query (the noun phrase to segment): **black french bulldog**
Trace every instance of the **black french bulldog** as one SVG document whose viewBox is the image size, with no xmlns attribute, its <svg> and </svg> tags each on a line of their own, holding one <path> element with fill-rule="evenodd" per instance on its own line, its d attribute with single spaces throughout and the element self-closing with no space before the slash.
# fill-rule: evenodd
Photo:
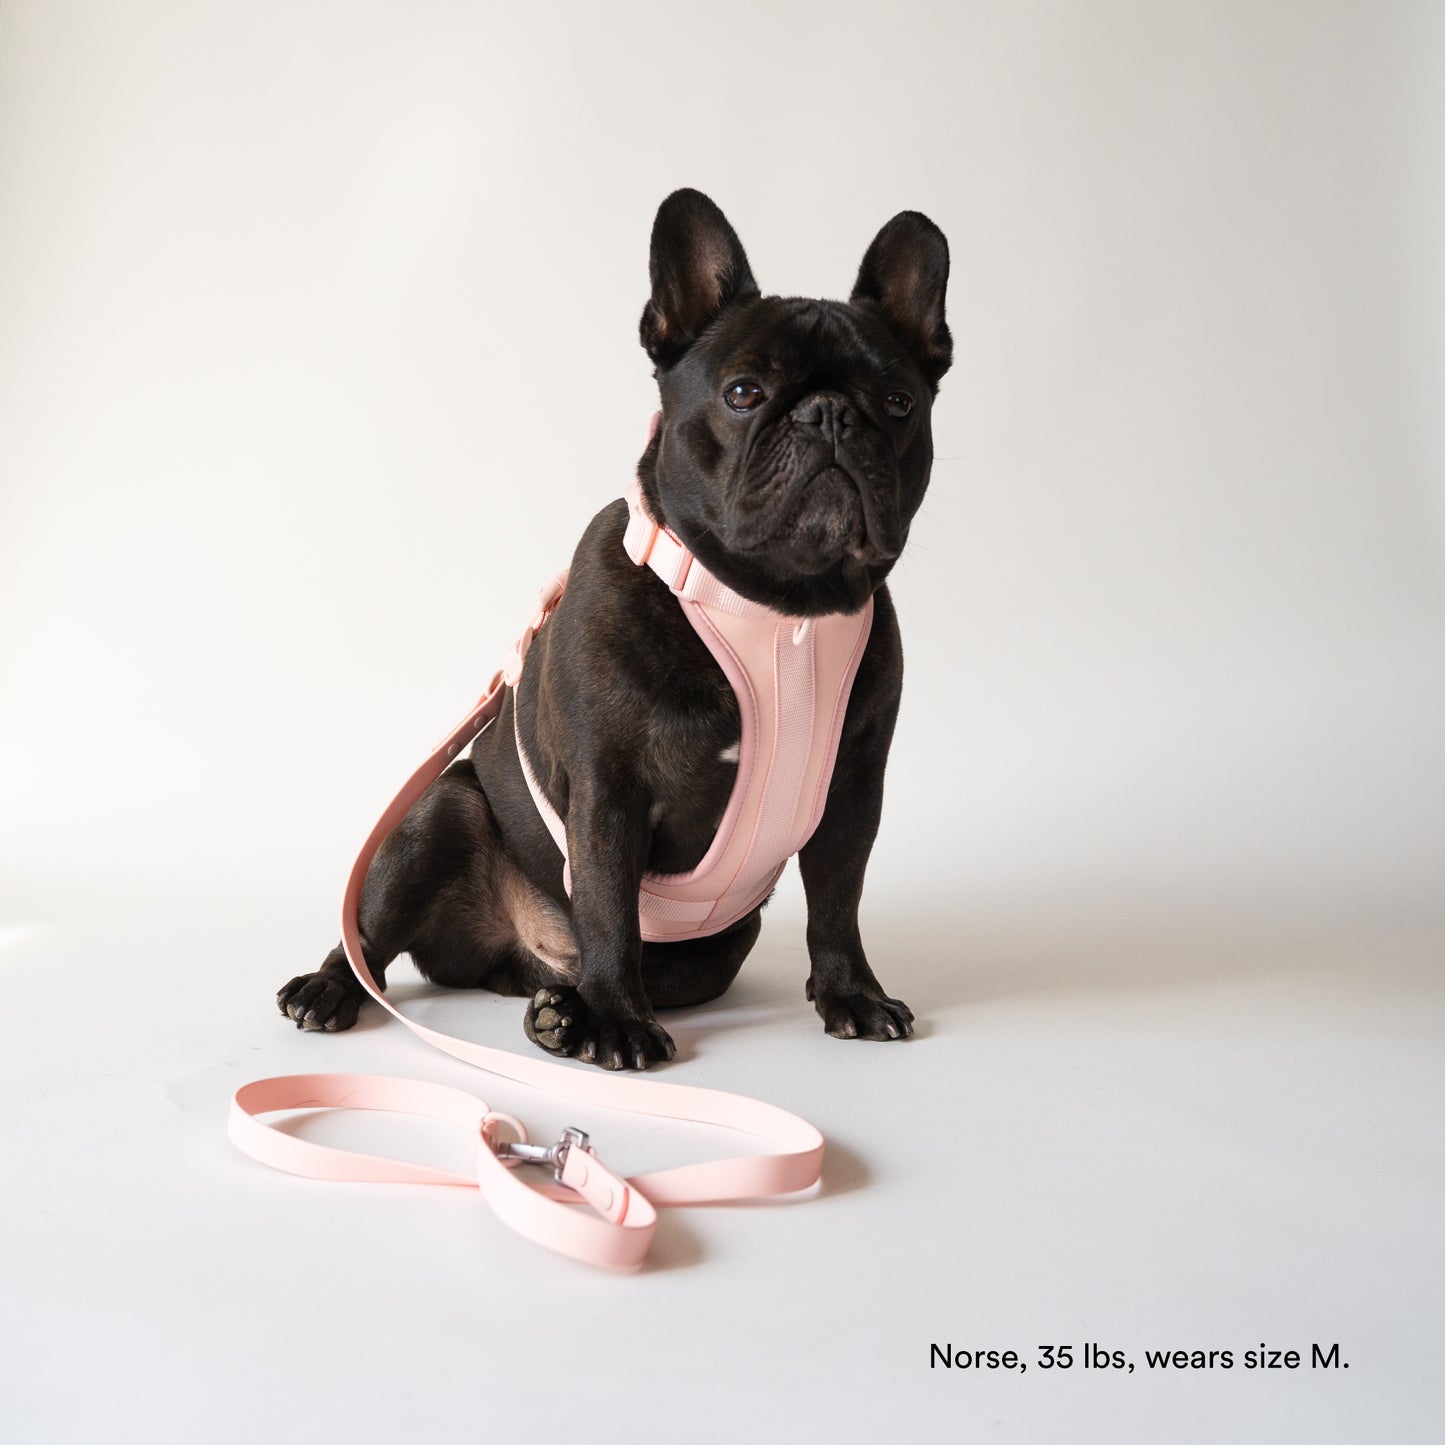
<svg viewBox="0 0 1445 1445">
<path fill-rule="evenodd" d="M 822 820 L 798 856 L 808 901 L 809 997 L 833 1037 L 900 1038 L 912 1032 L 911 1010 L 883 992 L 865 957 L 857 921 L 864 873 L 880 818 L 884 772 L 901 693 L 902 647 L 885 579 L 903 547 L 932 470 L 931 404 L 953 353 L 944 313 L 949 251 L 941 230 L 916 211 L 895 215 L 869 246 L 848 302 L 761 296 L 738 237 L 715 203 L 695 190 L 678 190 L 661 204 L 651 236 L 651 294 L 639 327 L 660 388 L 662 419 L 638 466 L 651 516 L 671 528 L 711 573 L 742 596 L 795 617 L 856 611 L 874 597 L 874 621 L 853 685 Z M 623 552 L 627 505 L 619 499 L 598 513 L 578 544 L 564 597 L 532 648 L 519 683 L 522 741 L 544 793 L 567 822 L 573 893 L 564 891 L 562 857 L 531 799 L 517 756 L 511 690 L 499 716 L 421 798 L 383 844 L 368 873 L 359 910 L 366 957 L 376 981 L 401 951 L 434 983 L 530 996 L 524 1032 L 545 1050 L 621 1070 L 672 1057 L 674 1046 L 652 1009 L 709 1001 L 729 986 L 759 934 L 761 906 L 719 935 L 661 944 L 641 941 L 637 900 L 643 872 L 686 873 L 707 852 L 735 782 L 741 713 L 732 687 L 662 580 Z M 292 979 L 278 994 L 279 1009 L 305 1030 L 345 1030 L 355 1023 L 363 994 L 339 946 L 317 972 Z"/>
</svg>

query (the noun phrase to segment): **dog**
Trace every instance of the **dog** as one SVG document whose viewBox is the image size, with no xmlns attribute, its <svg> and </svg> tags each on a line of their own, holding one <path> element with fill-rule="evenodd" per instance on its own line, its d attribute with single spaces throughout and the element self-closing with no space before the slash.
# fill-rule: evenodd
<svg viewBox="0 0 1445 1445">
<path fill-rule="evenodd" d="M 380 987 L 389 962 L 405 951 L 428 981 L 528 997 L 523 1032 L 543 1050 L 612 1069 L 641 1069 L 673 1057 L 674 1045 L 653 1010 L 704 1003 L 726 991 L 758 937 L 763 899 L 718 933 L 645 941 L 638 916 L 645 876 L 688 874 L 709 852 L 738 781 L 743 720 L 738 692 L 666 584 L 624 551 L 629 505 L 619 499 L 595 516 L 577 546 L 565 589 L 495 720 L 428 789 L 383 843 L 368 871 L 358 910 L 365 957 Z M 857 911 L 882 805 L 885 766 L 898 711 L 903 671 L 898 622 L 885 584 L 924 496 L 932 465 L 931 408 L 953 353 L 944 307 L 950 257 L 943 232 L 920 212 L 895 215 L 868 246 L 848 301 L 762 296 L 736 232 L 708 196 L 681 189 L 661 203 L 651 235 L 650 281 L 639 331 L 661 393 L 661 414 L 636 473 L 646 511 L 731 593 L 799 622 L 870 612 L 816 825 L 797 853 L 807 899 L 808 997 L 832 1037 L 892 1040 L 911 1034 L 914 1014 L 879 985 L 861 944 Z M 292 978 L 277 994 L 280 1011 L 304 1030 L 341 1031 L 355 1024 L 364 994 L 339 946 L 316 972 Z M 565 823 L 565 859 L 534 798 L 534 786 Z"/>
</svg>

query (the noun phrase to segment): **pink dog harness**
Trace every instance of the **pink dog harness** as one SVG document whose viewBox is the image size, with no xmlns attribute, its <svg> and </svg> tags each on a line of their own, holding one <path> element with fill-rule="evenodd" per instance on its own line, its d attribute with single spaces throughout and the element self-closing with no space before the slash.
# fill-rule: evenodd
<svg viewBox="0 0 1445 1445">
<path fill-rule="evenodd" d="M 822 816 L 852 683 L 871 627 L 872 598 L 858 614 L 792 618 L 741 597 L 708 573 L 672 532 L 651 519 L 637 481 L 627 491 L 630 516 L 623 543 L 634 564 L 648 566 L 666 583 L 727 677 L 738 699 L 741 722 L 737 780 L 712 845 L 697 866 L 687 874 L 644 874 L 639 904 L 643 940 L 659 942 L 717 934 L 749 913 L 767 898 L 788 860 L 807 842 Z M 535 805 L 566 859 L 566 826 L 541 789 L 517 731 L 516 747 Z M 563 572 L 544 595 L 544 615 L 556 606 L 567 581 Z M 527 646 L 520 644 L 507 680 L 519 677 Z M 570 894 L 570 868 L 564 876 Z"/>
<path fill-rule="evenodd" d="M 365 964 L 357 911 L 366 874 L 377 849 L 424 791 L 500 712 L 507 687 L 515 685 L 531 644 L 563 593 L 565 572 L 543 590 L 533 620 L 478 702 L 409 779 L 370 833 L 352 869 L 342 906 L 341 941 L 356 976 L 370 997 L 435 1048 L 492 1074 L 539 1087 L 559 1097 L 625 1112 L 696 1121 L 750 1134 L 772 1144 L 775 1151 L 621 1177 L 599 1161 L 583 1131 L 569 1127 L 554 1146 L 531 1145 L 521 1122 L 462 1089 L 411 1079 L 349 1074 L 279 1076 L 244 1084 L 233 1097 L 227 1132 L 238 1148 L 262 1162 L 295 1174 L 333 1180 L 473 1186 L 507 1225 L 540 1244 L 589 1263 L 620 1266 L 639 1264 L 651 1243 L 658 1207 L 739 1201 L 806 1191 L 819 1180 L 824 1141 L 814 1125 L 774 1105 L 717 1090 L 609 1075 L 590 1067 L 526 1057 L 452 1037 L 406 1018 L 381 993 Z M 646 875 L 639 904 L 644 939 L 696 937 L 719 931 L 757 906 L 771 889 L 786 859 L 808 839 L 822 814 L 849 692 L 871 624 L 871 602 L 857 615 L 798 620 L 742 599 L 708 574 L 671 532 L 651 521 L 634 482 L 625 545 L 636 564 L 649 566 L 672 590 L 738 695 L 742 719 L 738 778 L 715 840 L 696 869 L 681 875 Z M 314 1143 L 261 1121 L 263 1113 L 334 1108 L 374 1109 L 440 1119 L 464 1129 L 477 1143 L 475 1177 Z M 536 783 L 517 740 L 533 796 L 565 855 L 565 828 Z M 515 1176 L 517 1163 L 547 1164 L 554 1182 L 534 1189 Z"/>
</svg>

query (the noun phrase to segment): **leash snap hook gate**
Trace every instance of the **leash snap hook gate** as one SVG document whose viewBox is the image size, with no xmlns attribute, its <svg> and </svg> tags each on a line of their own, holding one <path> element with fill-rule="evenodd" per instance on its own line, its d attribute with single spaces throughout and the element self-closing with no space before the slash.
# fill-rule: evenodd
<svg viewBox="0 0 1445 1445">
<path fill-rule="evenodd" d="M 520 1163 L 547 1165 L 553 1168 L 555 1182 L 560 1183 L 570 1150 L 576 1148 L 591 1153 L 589 1134 L 578 1128 L 570 1126 L 563 1129 L 557 1142 L 549 1146 L 519 1142 L 501 1141 L 495 1151 L 500 1160 L 513 1160 Z"/>
</svg>

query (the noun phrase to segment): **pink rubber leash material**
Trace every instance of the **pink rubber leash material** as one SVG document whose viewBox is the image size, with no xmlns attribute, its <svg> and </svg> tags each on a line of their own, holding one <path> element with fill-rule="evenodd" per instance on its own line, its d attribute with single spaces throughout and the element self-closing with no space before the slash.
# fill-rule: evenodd
<svg viewBox="0 0 1445 1445">
<path fill-rule="evenodd" d="M 656 1226 L 656 1208 L 738 1201 L 797 1193 L 819 1182 L 824 1140 L 814 1125 L 775 1105 L 723 1091 L 608 1075 L 578 1066 L 528 1058 L 447 1035 L 406 1018 L 378 989 L 364 960 L 357 914 L 367 870 L 381 843 L 425 790 L 501 710 L 505 689 L 519 678 L 527 651 L 561 595 L 564 578 L 542 589 L 537 612 L 502 670 L 496 674 L 478 702 L 409 778 L 372 830 L 353 865 L 342 904 L 342 944 L 356 976 L 370 997 L 433 1047 L 493 1074 L 544 1089 L 556 1096 L 626 1112 L 718 1125 L 771 1141 L 778 1151 L 671 1168 L 622 1179 L 601 1163 L 580 1131 L 570 1131 L 544 1154 L 556 1173 L 554 1185 L 534 1189 L 513 1176 L 509 1163 L 537 1161 L 500 1137 L 499 1122 L 511 1124 L 524 1151 L 527 1137 L 519 1122 L 465 1091 L 415 1080 L 355 1074 L 277 1076 L 243 1085 L 233 1097 L 228 1126 L 230 1140 L 254 1159 L 289 1172 L 319 1179 L 474 1186 L 502 1221 L 531 1240 L 583 1262 L 613 1266 L 634 1266 L 644 1259 Z M 437 1118 L 476 1133 L 476 1178 L 315 1143 L 280 1131 L 257 1116 L 286 1110 L 344 1107 L 374 1109 Z"/>
</svg>

